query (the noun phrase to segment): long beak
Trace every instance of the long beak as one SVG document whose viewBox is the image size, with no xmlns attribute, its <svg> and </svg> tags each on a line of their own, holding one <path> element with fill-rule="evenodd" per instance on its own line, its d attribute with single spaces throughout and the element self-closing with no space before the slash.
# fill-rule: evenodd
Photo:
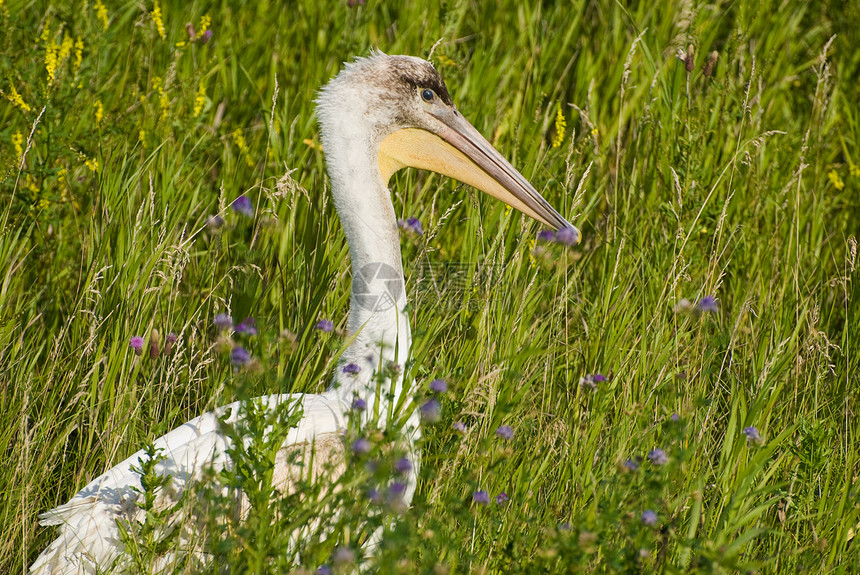
<svg viewBox="0 0 860 575">
<path fill-rule="evenodd" d="M 419 128 L 405 128 L 388 135 L 380 145 L 379 164 L 381 175 L 386 182 L 396 170 L 408 166 L 430 170 L 451 177 L 476 188 L 500 200 L 539 221 L 555 229 L 570 228 L 575 231 L 578 243 L 580 233 L 548 203 L 532 185 L 456 110 L 448 109 L 434 115 L 444 126 L 437 134 Z"/>
</svg>

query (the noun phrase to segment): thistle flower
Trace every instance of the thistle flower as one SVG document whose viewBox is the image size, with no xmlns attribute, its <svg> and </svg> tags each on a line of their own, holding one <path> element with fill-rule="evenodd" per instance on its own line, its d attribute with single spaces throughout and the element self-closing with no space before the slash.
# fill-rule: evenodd
<svg viewBox="0 0 860 575">
<path fill-rule="evenodd" d="M 653 464 L 658 465 L 662 465 L 668 463 L 668 457 L 666 453 L 662 449 L 656 448 L 649 452 L 647 457 Z"/>
<path fill-rule="evenodd" d="M 231 352 L 231 363 L 235 366 L 240 367 L 248 364 L 251 358 L 249 352 L 244 348 L 239 346 L 234 348 Z"/>
<path fill-rule="evenodd" d="M 234 212 L 240 213 L 248 217 L 253 217 L 254 213 L 253 205 L 250 199 L 243 195 L 241 195 L 232 202 L 231 207 Z"/>
<path fill-rule="evenodd" d="M 345 374 L 354 375 L 358 374 L 362 370 L 357 364 L 353 363 L 349 363 L 342 368 L 342 372 Z"/>
<path fill-rule="evenodd" d="M 748 443 L 751 444 L 759 445 L 763 443 L 763 439 L 760 434 L 756 427 L 748 426 L 743 429 L 743 433 L 746 437 Z"/>
<path fill-rule="evenodd" d="M 233 321 L 230 315 L 225 313 L 221 313 L 216 315 L 213 322 L 216 327 L 221 330 L 227 330 L 232 329 L 233 325 Z"/>
<path fill-rule="evenodd" d="M 144 338 L 140 336 L 134 336 L 130 338 L 129 343 L 130 347 L 133 349 L 136 356 L 141 356 L 143 352 Z"/>
<path fill-rule="evenodd" d="M 163 350 L 165 355 L 169 355 L 172 353 L 174 345 L 178 339 L 178 337 L 175 333 L 171 332 L 166 336 L 166 341 L 165 346 Z"/>
<path fill-rule="evenodd" d="M 495 498 L 495 500 L 498 505 L 502 505 L 509 501 L 509 499 L 508 495 L 504 492 L 500 492 Z"/>
<path fill-rule="evenodd" d="M 235 331 L 238 333 L 244 334 L 248 336 L 254 336 L 258 334 L 258 331 L 256 327 L 256 323 L 253 318 L 249 317 L 236 326 Z"/>
<path fill-rule="evenodd" d="M 447 392 L 448 387 L 446 382 L 441 379 L 435 379 L 429 383 L 429 387 L 432 392 L 437 393 L 443 393 Z"/>
<path fill-rule="evenodd" d="M 656 525 L 658 521 L 658 517 L 656 513 L 652 510 L 645 510 L 641 516 L 641 520 L 643 524 L 648 526 L 652 526 L 652 527 Z"/>
<path fill-rule="evenodd" d="M 331 320 L 325 319 L 321 319 L 314 325 L 315 329 L 319 330 L 326 333 L 329 333 L 333 331 L 333 324 Z"/>
<path fill-rule="evenodd" d="M 422 420 L 429 423 L 437 422 L 440 418 L 441 412 L 441 404 L 436 398 L 432 398 L 422 405 L 419 411 Z"/>
<path fill-rule="evenodd" d="M 718 303 L 714 297 L 715 296 L 707 295 L 700 300 L 697 304 L 697 308 L 700 312 L 705 313 L 715 313 L 719 311 Z"/>
<path fill-rule="evenodd" d="M 149 353 L 150 359 L 155 359 L 160 355 L 159 342 L 160 338 L 158 330 L 152 330 L 150 340 L 150 348 Z"/>
<path fill-rule="evenodd" d="M 705 65 L 703 69 L 703 73 L 705 77 L 710 77 L 714 70 L 718 60 L 719 56 L 719 52 L 713 50 L 709 55 Z"/>
<path fill-rule="evenodd" d="M 556 242 L 566 246 L 572 246 L 578 243 L 579 238 L 577 233 L 574 228 L 565 227 L 558 230 L 555 237 Z"/>
<path fill-rule="evenodd" d="M 351 409 L 358 412 L 365 411 L 367 407 L 367 403 L 364 399 L 356 397 L 353 401 L 351 405 Z"/>
<path fill-rule="evenodd" d="M 419 219 L 414 217 L 410 217 L 406 219 L 398 219 L 398 226 L 408 232 L 419 236 L 423 235 L 423 228 L 421 223 Z"/>
<path fill-rule="evenodd" d="M 363 438 L 359 438 L 351 444 L 351 449 L 354 454 L 359 455 L 363 455 L 368 453 L 371 449 L 371 444 L 367 439 Z"/>
<path fill-rule="evenodd" d="M 413 470 L 413 466 L 410 460 L 406 457 L 402 457 L 395 462 L 394 467 L 395 471 L 399 473 L 404 474 Z"/>
<path fill-rule="evenodd" d="M 478 490 L 473 493 L 473 501 L 478 504 L 485 505 L 489 504 L 490 500 L 489 496 L 487 492 L 483 490 Z"/>
<path fill-rule="evenodd" d="M 500 425 L 495 432 L 497 436 L 505 440 L 511 440 L 514 436 L 514 431 L 510 426 L 506 425 Z"/>
</svg>

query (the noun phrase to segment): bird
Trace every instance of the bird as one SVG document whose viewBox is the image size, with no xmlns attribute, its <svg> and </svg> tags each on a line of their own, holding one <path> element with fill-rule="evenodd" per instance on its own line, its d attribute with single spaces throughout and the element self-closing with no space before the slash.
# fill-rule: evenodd
<svg viewBox="0 0 860 575">
<path fill-rule="evenodd" d="M 388 185 L 391 175 L 406 166 L 437 172 L 483 191 L 547 226 L 579 239 L 579 231 L 552 207 L 530 183 L 468 122 L 454 105 L 444 81 L 430 62 L 413 56 L 388 55 L 375 49 L 368 56 L 353 59 L 317 93 L 316 109 L 334 204 L 348 243 L 353 280 L 348 319 L 349 342 L 326 391 L 318 394 L 277 394 L 251 400 L 264 410 L 301 409 L 302 419 L 290 429 L 275 464 L 275 481 L 288 490 L 296 474 L 289 453 L 314 451 L 328 467 L 319 466 L 312 472 L 337 474 L 343 471 L 346 454 L 343 437 L 351 407 L 359 400 L 369 407 L 361 412 L 362 424 L 397 425 L 414 465 L 407 478 L 403 500 L 408 506 L 416 488 L 420 456 L 416 443 L 422 431 L 419 410 L 412 398 L 414 382 L 404 381 L 404 370 L 394 370 L 387 390 L 379 389 L 373 374 L 389 365 L 402 366 L 409 357 L 411 338 L 397 218 Z M 117 521 L 142 518 L 137 502 L 142 484 L 136 466 L 147 456 L 143 449 L 91 481 L 65 504 L 38 516 L 42 526 L 58 526 L 58 535 L 29 567 L 31 575 L 95 573 L 123 568 L 123 544 Z M 190 420 L 152 443 L 161 455 L 154 469 L 172 482 L 160 505 L 167 506 L 204 475 L 205 469 L 230 469 L 231 461 L 226 451 L 232 439 L 224 432 L 224 424 L 234 425 L 242 416 L 242 404 L 235 402 Z"/>
</svg>

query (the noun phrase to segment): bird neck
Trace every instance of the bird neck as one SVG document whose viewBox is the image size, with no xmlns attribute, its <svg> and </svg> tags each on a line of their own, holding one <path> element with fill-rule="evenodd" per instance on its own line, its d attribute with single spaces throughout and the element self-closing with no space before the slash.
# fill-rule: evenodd
<svg viewBox="0 0 860 575">
<path fill-rule="evenodd" d="M 332 130 L 323 130 L 323 142 L 332 185 L 332 194 L 349 246 L 353 281 L 352 286 L 348 327 L 350 340 L 336 371 L 333 386 L 344 405 L 349 406 L 357 396 L 367 402 L 366 421 L 371 419 L 382 425 L 392 413 L 403 414 L 412 399 L 404 393 L 403 374 L 411 345 L 411 334 L 406 308 L 407 303 L 399 240 L 399 232 L 390 193 L 380 174 L 378 163 L 378 143 L 372 141 L 372 131 L 356 125 L 353 117 L 336 129 L 337 137 L 332 137 Z"/>
</svg>

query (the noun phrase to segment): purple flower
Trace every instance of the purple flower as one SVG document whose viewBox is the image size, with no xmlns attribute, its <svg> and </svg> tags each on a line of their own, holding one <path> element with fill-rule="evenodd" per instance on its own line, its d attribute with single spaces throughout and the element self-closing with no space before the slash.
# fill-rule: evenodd
<svg viewBox="0 0 860 575">
<path fill-rule="evenodd" d="M 403 499 L 407 488 L 406 484 L 402 482 L 395 482 L 390 485 L 387 491 L 387 502 L 397 505 L 403 503 Z"/>
<path fill-rule="evenodd" d="M 666 453 L 662 449 L 656 448 L 649 452 L 647 457 L 653 464 L 658 465 L 662 465 L 668 463 L 668 457 Z"/>
<path fill-rule="evenodd" d="M 199 40 L 201 44 L 205 44 L 210 40 L 213 35 L 213 31 L 211 29 L 207 29 L 203 34 Z"/>
<path fill-rule="evenodd" d="M 242 322 L 236 326 L 235 330 L 237 333 L 241 333 L 245 334 L 249 336 L 255 336 L 258 332 L 256 326 L 255 320 L 252 318 L 247 318 Z"/>
<path fill-rule="evenodd" d="M 326 333 L 329 333 L 333 331 L 333 324 L 331 320 L 326 319 L 322 319 L 316 323 L 314 327 L 316 329 Z"/>
<path fill-rule="evenodd" d="M 380 492 L 376 488 L 372 488 L 367 491 L 367 496 L 370 501 L 377 504 L 381 502 L 382 498 Z"/>
<path fill-rule="evenodd" d="M 478 504 L 485 505 L 489 504 L 490 500 L 489 496 L 487 491 L 482 490 L 478 490 L 473 493 L 473 501 Z"/>
<path fill-rule="evenodd" d="M 232 329 L 233 325 L 232 319 L 230 315 L 225 313 L 220 313 L 215 316 L 213 324 L 219 329 L 224 330 Z"/>
<path fill-rule="evenodd" d="M 595 383 L 602 383 L 607 381 L 606 377 L 600 374 L 593 374 L 592 377 L 591 375 L 592 379 Z"/>
<path fill-rule="evenodd" d="M 631 459 L 627 459 L 623 464 L 624 467 L 630 471 L 636 471 L 638 470 L 640 466 L 638 462 Z"/>
<path fill-rule="evenodd" d="M 719 311 L 719 307 L 716 300 L 713 296 L 709 295 L 702 298 L 697 304 L 697 308 L 700 312 L 705 313 L 715 313 Z"/>
<path fill-rule="evenodd" d="M 413 233 L 420 236 L 423 235 L 423 228 L 419 218 L 411 217 L 406 219 L 398 219 L 398 226 L 403 229 L 410 233 Z"/>
<path fill-rule="evenodd" d="M 139 336 L 134 336 L 130 338 L 129 343 L 130 347 L 133 349 L 136 356 L 141 356 L 143 351 L 144 341 L 143 337 Z"/>
<path fill-rule="evenodd" d="M 657 513 L 652 510 L 645 510 L 642 515 L 641 518 L 642 523 L 648 526 L 654 526 L 658 523 L 658 518 Z"/>
<path fill-rule="evenodd" d="M 232 202 L 231 207 L 234 212 L 240 213 L 248 217 L 252 217 L 254 214 L 254 209 L 251 200 L 245 196 L 241 195 Z"/>
<path fill-rule="evenodd" d="M 333 572 L 332 572 L 331 568 L 326 565 L 322 565 L 316 570 L 315 575 L 332 575 Z"/>
<path fill-rule="evenodd" d="M 432 423 L 436 422 L 440 419 L 441 411 L 441 405 L 439 401 L 433 398 L 420 407 L 420 416 L 425 422 Z"/>
<path fill-rule="evenodd" d="M 351 448 L 352 452 L 357 455 L 361 455 L 366 454 L 371 450 L 371 444 L 367 439 L 363 438 L 359 438 L 352 443 Z"/>
<path fill-rule="evenodd" d="M 394 465 L 394 469 L 399 473 L 403 474 L 412 471 L 413 467 L 411 461 L 406 457 L 402 457 L 396 461 Z"/>
<path fill-rule="evenodd" d="M 556 241 L 561 244 L 567 246 L 572 246 L 578 243 L 579 239 L 577 231 L 573 228 L 569 228 L 565 227 L 558 230 L 556 234 Z"/>
<path fill-rule="evenodd" d="M 680 421 L 680 417 L 677 413 L 673 412 L 670 417 L 670 420 L 674 422 Z"/>
<path fill-rule="evenodd" d="M 351 408 L 355 411 L 363 411 L 367 409 L 367 404 L 365 400 L 357 397 L 353 399 Z"/>
<path fill-rule="evenodd" d="M 495 500 L 498 505 L 502 505 L 507 502 L 509 501 L 509 499 L 508 495 L 504 492 L 500 492 L 495 498 Z"/>
<path fill-rule="evenodd" d="M 173 347 L 178 339 L 178 337 L 175 333 L 171 332 L 166 336 L 166 343 L 164 349 L 164 355 L 168 355 L 172 353 Z"/>
<path fill-rule="evenodd" d="M 757 445 L 762 443 L 763 439 L 760 434 L 756 427 L 748 426 L 743 429 L 743 433 L 746 437 L 748 443 Z"/>
<path fill-rule="evenodd" d="M 461 433 L 466 433 L 467 429 L 466 425 L 463 422 L 459 421 L 453 424 L 453 429 Z"/>
<path fill-rule="evenodd" d="M 343 373 L 351 375 L 355 375 L 359 373 L 361 369 L 357 364 L 353 363 L 349 363 L 342 368 Z"/>
<path fill-rule="evenodd" d="M 597 387 L 597 383 L 593 375 L 588 374 L 580 378 L 580 383 L 579 381 L 581 387 L 590 389 L 592 391 L 596 391 Z"/>
<path fill-rule="evenodd" d="M 435 379 L 429 383 L 429 389 L 435 393 L 443 393 L 447 392 L 448 387 L 446 382 L 441 379 Z"/>
<path fill-rule="evenodd" d="M 509 425 L 503 425 L 498 427 L 495 433 L 497 436 L 505 440 L 511 440 L 514 436 L 514 431 Z"/>
<path fill-rule="evenodd" d="M 543 242 L 550 242 L 555 240 L 555 233 L 550 230 L 541 230 L 537 236 L 537 240 Z"/>
<path fill-rule="evenodd" d="M 242 347 L 237 347 L 232 350 L 231 355 L 231 363 L 236 366 L 242 366 L 246 364 L 250 361 L 250 356 L 249 352 Z"/>
</svg>

